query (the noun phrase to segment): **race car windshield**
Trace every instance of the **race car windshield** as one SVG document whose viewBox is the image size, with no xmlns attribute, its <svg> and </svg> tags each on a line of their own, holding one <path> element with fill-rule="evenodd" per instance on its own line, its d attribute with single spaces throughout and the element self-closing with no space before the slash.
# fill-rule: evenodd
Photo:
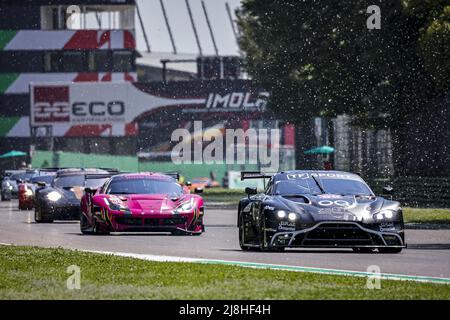
<svg viewBox="0 0 450 320">
<path fill-rule="evenodd" d="M 373 195 L 370 189 L 363 183 L 357 180 L 335 179 L 327 179 L 317 178 L 325 193 L 329 194 L 352 195 Z M 275 194 L 280 195 L 317 195 L 323 193 L 313 179 L 309 178 L 308 179 L 288 180 L 282 180 L 275 183 Z"/>
<path fill-rule="evenodd" d="M 54 187 L 65 188 L 79 186 L 84 186 L 85 180 L 85 176 L 83 175 L 71 175 L 67 176 L 64 176 L 55 178 L 54 181 Z"/>
<path fill-rule="evenodd" d="M 181 186 L 175 182 L 150 179 L 134 179 L 130 180 L 120 179 L 121 180 L 112 181 L 109 185 L 106 191 L 107 194 L 158 194 L 177 195 L 181 195 L 183 191 Z"/>
<path fill-rule="evenodd" d="M 30 180 L 34 175 L 35 177 L 35 173 L 20 173 L 18 174 L 12 174 L 14 175 L 10 176 L 10 180 L 16 181 L 17 180 L 23 180 L 27 181 Z"/>
<path fill-rule="evenodd" d="M 319 179 L 320 182 L 325 192 L 329 194 L 353 195 L 374 195 L 371 191 L 363 182 L 355 180 L 337 179 Z"/>
<path fill-rule="evenodd" d="M 101 178 L 97 179 L 86 179 L 85 186 L 91 188 L 97 188 L 101 186 L 106 182 L 107 178 Z"/>
<path fill-rule="evenodd" d="M 45 175 L 41 176 L 37 176 L 33 177 L 30 181 L 31 183 L 44 182 L 47 184 L 51 183 L 54 177 L 54 175 Z"/>
</svg>

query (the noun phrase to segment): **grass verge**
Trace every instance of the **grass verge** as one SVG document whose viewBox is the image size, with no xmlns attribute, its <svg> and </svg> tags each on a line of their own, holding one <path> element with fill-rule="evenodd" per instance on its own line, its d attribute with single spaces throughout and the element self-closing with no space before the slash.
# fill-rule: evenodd
<svg viewBox="0 0 450 320">
<path fill-rule="evenodd" d="M 404 281 L 381 280 L 381 289 L 366 289 L 367 278 L 271 270 L 263 270 L 231 266 L 192 263 L 152 262 L 129 258 L 67 250 L 17 246 L 0 246 L 0 299 L 322 299 L 450 299 L 450 285 L 423 283 Z M 81 272 L 81 290 L 67 290 L 66 281 L 70 275 L 66 271 L 70 265 L 79 265 Z"/>
<path fill-rule="evenodd" d="M 443 209 L 421 208 L 403 208 L 404 219 L 405 223 L 430 224 L 443 224 L 450 225 L 450 209 Z"/>
<path fill-rule="evenodd" d="M 206 188 L 201 196 L 205 199 L 206 204 L 211 203 L 218 203 L 223 204 L 229 206 L 233 205 L 237 205 L 240 199 L 246 196 L 243 190 L 235 189 L 213 188 Z"/>
</svg>

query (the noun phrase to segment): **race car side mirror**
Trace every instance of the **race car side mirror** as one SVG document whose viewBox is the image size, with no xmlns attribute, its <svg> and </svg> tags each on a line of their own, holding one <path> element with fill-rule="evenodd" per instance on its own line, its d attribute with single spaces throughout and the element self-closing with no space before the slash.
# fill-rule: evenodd
<svg viewBox="0 0 450 320">
<path fill-rule="evenodd" d="M 199 194 L 199 193 L 203 193 L 203 188 L 200 188 L 198 187 L 194 189 L 194 193 Z"/>
<path fill-rule="evenodd" d="M 88 194 L 95 194 L 97 190 L 98 189 L 87 187 L 83 190 Z"/>
<path fill-rule="evenodd" d="M 46 185 L 46 183 L 41 181 L 39 181 L 35 184 L 39 187 L 45 187 Z"/>
<path fill-rule="evenodd" d="M 390 186 L 384 186 L 382 190 L 384 194 L 391 195 L 393 194 L 394 189 Z"/>
<path fill-rule="evenodd" d="M 256 195 L 257 193 L 257 188 L 247 187 L 245 189 L 245 193 L 250 196 L 251 195 Z"/>
</svg>

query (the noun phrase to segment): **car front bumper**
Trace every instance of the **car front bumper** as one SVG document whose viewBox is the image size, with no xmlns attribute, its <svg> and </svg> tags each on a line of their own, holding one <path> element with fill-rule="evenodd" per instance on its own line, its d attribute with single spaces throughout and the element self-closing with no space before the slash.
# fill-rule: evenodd
<svg viewBox="0 0 450 320">
<path fill-rule="evenodd" d="M 346 248 L 363 247 L 377 248 L 382 247 L 391 247 L 402 248 L 406 247 L 403 230 L 397 231 L 378 231 L 366 227 L 356 222 L 322 221 L 310 227 L 301 230 L 289 231 L 281 231 L 269 232 L 272 230 L 267 230 L 269 239 L 267 239 L 271 246 L 276 247 L 342 247 Z"/>
<path fill-rule="evenodd" d="M 80 203 L 74 202 L 59 204 L 52 204 L 47 206 L 43 211 L 43 219 L 60 220 L 80 220 L 81 208 Z"/>
<path fill-rule="evenodd" d="M 142 214 L 138 215 L 134 214 L 114 213 L 106 213 L 101 215 L 100 219 L 108 228 L 112 232 L 172 232 L 177 231 L 189 233 L 200 233 L 204 231 L 203 222 L 203 214 L 185 213 L 187 214 Z"/>
</svg>

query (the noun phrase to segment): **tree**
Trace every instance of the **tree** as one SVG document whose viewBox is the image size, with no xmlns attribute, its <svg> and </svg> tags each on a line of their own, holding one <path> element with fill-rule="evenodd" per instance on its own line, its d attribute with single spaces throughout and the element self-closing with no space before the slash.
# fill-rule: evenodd
<svg viewBox="0 0 450 320">
<path fill-rule="evenodd" d="M 433 80 L 443 92 L 450 90 L 450 5 L 448 1 L 440 0 L 405 0 L 404 7 L 406 12 L 422 22 L 420 30 L 420 36 L 418 40 L 421 55 L 425 61 L 425 66 L 432 76 Z"/>
<path fill-rule="evenodd" d="M 395 160 L 399 174 L 407 156 L 407 148 L 402 144 L 410 120 L 417 116 L 424 104 L 438 94 L 436 85 L 438 78 L 445 85 L 449 58 L 445 59 L 447 44 L 440 35 L 447 34 L 441 23 L 434 25 L 436 15 L 431 13 L 442 0 L 428 0 L 429 4 L 419 10 L 415 9 L 422 0 L 399 1 L 383 0 L 374 1 L 352 0 L 341 1 L 255 0 L 244 0 L 238 15 L 241 32 L 240 45 L 247 57 L 247 70 L 254 79 L 263 83 L 272 92 L 271 107 L 280 117 L 294 121 L 313 116 L 331 117 L 344 113 L 354 115 L 359 125 L 391 128 L 394 136 Z M 367 7 L 373 4 L 380 6 L 382 21 L 380 30 L 368 30 L 366 26 Z M 441 44 L 430 50 L 426 47 L 435 41 Z M 439 65 L 435 64 L 434 56 L 441 57 Z M 423 50 L 417 50 L 420 43 Z M 440 37 L 437 41 L 436 34 Z"/>
</svg>

